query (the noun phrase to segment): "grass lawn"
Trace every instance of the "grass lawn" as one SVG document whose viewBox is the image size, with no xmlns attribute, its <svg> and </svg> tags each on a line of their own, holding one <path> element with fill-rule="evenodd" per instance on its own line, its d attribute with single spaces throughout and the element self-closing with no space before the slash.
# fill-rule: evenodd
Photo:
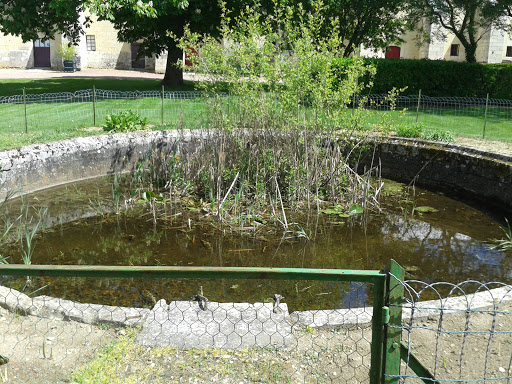
<svg viewBox="0 0 512 384">
<path fill-rule="evenodd" d="M 53 78 L 49 79 L 0 79 L 0 96 L 9 96 L 22 94 L 24 86 L 27 93 L 37 94 L 46 93 L 73 92 L 79 90 L 92 89 L 94 85 L 97 89 L 124 91 L 132 91 L 137 90 L 141 91 L 152 90 L 161 90 L 160 80 L 146 79 L 121 79 L 99 78 Z M 166 90 L 193 90 L 193 82 L 185 82 L 185 86 L 176 88 L 166 87 Z"/>
<path fill-rule="evenodd" d="M 129 110 L 136 111 L 157 129 L 170 129 L 181 127 L 194 129 L 204 126 L 206 119 L 204 111 L 204 102 L 199 98 L 186 100 L 164 99 L 164 123 L 162 127 L 162 101 L 158 92 L 151 98 L 117 99 L 108 97 L 102 98 L 98 97 L 96 105 L 96 123 L 94 120 L 92 99 L 90 95 L 82 98 L 77 97 L 71 101 L 53 96 L 41 102 L 27 103 L 27 129 L 25 125 L 25 110 L 23 104 L 4 103 L 0 105 L 0 150 L 8 149 L 36 143 L 53 141 L 72 137 L 96 135 L 104 132 L 100 129 L 89 129 L 94 126 L 100 127 L 104 124 L 105 118 L 108 114 Z M 28 94 L 66 92 L 89 89 L 94 85 L 98 89 L 119 91 L 160 91 L 161 87 L 158 80 L 80 79 L 59 78 L 36 80 L 0 80 L 0 96 L 19 95 L 25 86 Z M 449 131 L 455 136 L 481 138 L 483 134 L 484 122 L 484 108 L 461 108 L 427 109 L 420 111 L 417 121 L 424 125 L 425 130 L 440 129 Z M 497 109 L 490 108 L 488 112 L 485 139 L 512 142 L 512 109 L 503 108 Z M 398 125 L 411 124 L 416 121 L 416 112 L 412 110 L 389 112 L 390 111 L 368 110 L 365 115 L 363 124 L 370 129 L 377 125 L 387 125 L 391 130 Z M 189 83 L 177 90 L 168 88 L 165 91 L 180 90 L 193 90 L 193 84 Z"/>
<path fill-rule="evenodd" d="M 456 137 L 483 138 L 485 108 L 472 108 L 472 109 L 458 110 L 449 109 L 427 110 L 420 111 L 418 115 L 418 122 L 424 126 L 424 130 L 433 130 L 438 129 L 451 132 Z M 512 109 L 499 108 L 489 108 L 485 125 L 485 138 L 489 140 L 499 141 L 512 142 Z M 382 124 L 382 121 L 386 121 L 392 126 L 412 124 L 416 122 L 416 111 L 408 110 L 402 113 L 397 111 L 393 112 L 383 111 L 369 111 L 365 120 L 367 128 L 371 128 L 372 124 Z"/>
</svg>

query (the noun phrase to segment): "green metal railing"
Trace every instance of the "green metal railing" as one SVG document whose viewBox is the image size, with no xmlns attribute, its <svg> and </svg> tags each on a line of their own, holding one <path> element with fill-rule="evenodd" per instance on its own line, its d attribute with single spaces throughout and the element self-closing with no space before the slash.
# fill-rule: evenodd
<svg viewBox="0 0 512 384">
<path fill-rule="evenodd" d="M 390 260 L 387 270 L 379 271 L 342 270 L 326 269 L 272 268 L 194 267 L 159 266 L 89 266 L 67 265 L 20 265 L 10 264 L 0 265 L 0 275 L 21 276 L 77 277 L 92 278 L 166 278 L 253 279 L 292 280 L 303 280 L 349 282 L 357 282 L 373 284 L 373 303 L 370 375 L 370 384 L 385 383 L 398 383 L 401 358 L 421 377 L 429 378 L 429 383 L 436 382 L 425 368 L 414 358 L 401 341 L 402 306 L 404 290 L 401 282 L 404 276 L 404 270 L 395 261 Z"/>
</svg>

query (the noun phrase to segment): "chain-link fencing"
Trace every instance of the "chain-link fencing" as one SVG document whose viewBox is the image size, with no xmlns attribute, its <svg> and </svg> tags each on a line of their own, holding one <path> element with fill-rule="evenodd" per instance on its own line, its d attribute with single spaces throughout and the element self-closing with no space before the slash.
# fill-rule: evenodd
<svg viewBox="0 0 512 384">
<path fill-rule="evenodd" d="M 0 121 L 0 135 L 19 135 L 25 133 L 48 136 L 67 136 L 92 134 L 96 131 L 100 131 L 106 116 L 128 110 L 138 113 L 142 118 L 146 118 L 149 125 L 165 125 L 172 128 L 204 128 L 212 122 L 206 110 L 206 100 L 200 92 L 190 91 L 137 91 L 129 92 L 89 89 L 74 92 L 35 94 L 24 94 L 0 98 L 0 111 L 5 118 Z M 512 137 L 512 100 L 475 98 L 433 97 L 419 94 L 414 96 L 386 95 L 370 95 L 354 97 L 346 114 L 350 114 L 357 108 L 362 108 L 365 112 L 361 119 L 362 129 L 382 128 L 413 136 L 423 129 L 427 138 L 436 139 L 436 136 L 428 135 L 429 130 L 446 130 L 457 136 L 509 141 Z M 237 116 L 237 98 L 225 96 L 226 100 L 223 113 L 233 121 L 239 121 L 242 116 Z M 297 111 L 301 116 L 299 120 L 315 119 L 317 114 L 309 110 L 303 99 Z"/>
<path fill-rule="evenodd" d="M 242 383 L 256 382 L 279 383 L 339 383 L 370 382 L 370 373 L 376 381 L 382 354 L 372 348 L 372 338 L 381 339 L 383 326 L 380 315 L 374 318 L 372 304 L 383 306 L 385 275 L 376 271 L 342 271 L 242 268 L 98 267 L 60 266 L 60 277 L 56 267 L 8 265 L 0 269 L 0 353 L 5 363 L 0 368 L 0 382 L 19 383 L 54 383 L 61 382 L 84 383 L 178 383 Z M 43 295 L 48 286 L 67 286 L 59 297 Z M 11 273 L 16 271 L 33 275 L 14 277 Z M 94 298 L 85 302 L 76 299 L 84 295 Z M 118 278 L 130 274 L 138 274 L 139 278 Z M 144 279 L 144 288 L 134 286 Z M 141 279 L 144 274 L 156 278 Z M 244 302 L 239 296 L 251 298 Z M 250 284 L 242 284 L 248 277 Z"/>
<path fill-rule="evenodd" d="M 390 287 L 391 296 L 396 289 L 402 299 L 402 303 L 390 304 L 390 309 L 399 309 L 403 316 L 399 325 L 388 324 L 391 332 L 397 331 L 401 336 L 400 353 L 402 360 L 399 371 L 386 373 L 386 382 L 415 383 L 419 382 L 434 383 L 510 383 L 512 379 L 512 286 L 501 283 L 482 283 L 475 281 L 466 281 L 458 284 L 442 283 L 429 283 L 413 280 L 408 281 L 395 281 L 396 285 Z"/>
</svg>

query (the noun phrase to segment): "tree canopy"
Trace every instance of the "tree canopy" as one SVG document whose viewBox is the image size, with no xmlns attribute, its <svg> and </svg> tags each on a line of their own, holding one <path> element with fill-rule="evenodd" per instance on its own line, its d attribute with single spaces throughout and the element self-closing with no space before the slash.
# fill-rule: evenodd
<svg viewBox="0 0 512 384">
<path fill-rule="evenodd" d="M 88 18 L 80 20 L 80 16 L 86 6 L 86 1 L 82 0 L 50 0 L 46 1 L 32 0 L 8 0 L 4 1 L 0 1 L 0 32 L 20 36 L 24 42 L 41 38 L 44 39 L 52 39 L 57 34 L 62 33 L 72 42 L 76 43 L 79 39 L 84 29 L 90 21 Z"/>
<path fill-rule="evenodd" d="M 155 0 L 146 2 L 131 0 L 121 0 L 106 2 L 99 0 L 93 0 L 91 9 L 99 15 L 100 20 L 108 20 L 113 23 L 118 32 L 119 40 L 129 42 L 141 42 L 139 54 L 148 56 L 153 54 L 160 55 L 167 51 L 167 59 L 166 70 L 163 83 L 171 85 L 181 85 L 183 81 L 182 71 L 175 66 L 177 60 L 182 58 L 182 52 L 177 46 L 173 36 L 182 36 L 185 25 L 189 25 L 191 29 L 198 32 L 216 34 L 219 22 L 220 12 L 216 1 L 202 0 Z"/>
<path fill-rule="evenodd" d="M 476 62 L 476 53 L 477 47 L 483 36 L 489 32 L 491 28 L 496 27 L 506 32 L 511 32 L 511 26 L 507 19 L 512 13 L 512 0 L 409 0 L 409 10 L 412 20 L 418 21 L 425 18 L 429 23 L 441 26 L 430 38 L 446 39 L 448 33 L 452 33 L 457 37 L 464 48 L 467 62 Z"/>
<path fill-rule="evenodd" d="M 399 40 L 400 35 L 404 32 L 406 24 L 405 16 L 400 13 L 403 4 L 403 0 L 325 0 L 325 14 L 337 18 L 339 27 L 339 33 L 341 38 L 344 42 L 344 56 L 347 57 L 354 53 L 362 44 L 367 47 L 380 48 L 386 48 Z"/>
</svg>

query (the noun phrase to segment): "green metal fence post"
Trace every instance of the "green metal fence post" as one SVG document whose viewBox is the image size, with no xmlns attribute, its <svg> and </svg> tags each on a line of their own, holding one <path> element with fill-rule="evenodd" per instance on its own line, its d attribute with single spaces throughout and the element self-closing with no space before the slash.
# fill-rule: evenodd
<svg viewBox="0 0 512 384">
<path fill-rule="evenodd" d="M 164 122 L 164 102 L 165 96 L 164 91 L 165 93 L 164 85 L 162 85 L 161 100 L 162 98 L 161 117 L 161 123 L 163 126 Z"/>
<path fill-rule="evenodd" d="M 384 359 L 385 369 L 385 374 L 391 376 L 397 377 L 385 377 L 383 381 L 387 384 L 393 384 L 398 383 L 398 376 L 400 372 L 400 354 L 401 332 L 402 307 L 404 292 L 404 288 L 401 283 L 404 279 L 405 271 L 397 262 L 392 259 L 388 264 L 387 269 L 390 273 L 387 286 L 388 292 L 386 305 L 389 307 L 389 322 L 386 326 L 385 353 Z"/>
<path fill-rule="evenodd" d="M 374 296 L 373 301 L 372 330 L 371 353 L 370 380 L 370 384 L 379 384 L 382 382 L 383 372 L 383 355 L 384 333 L 384 324 L 386 321 L 385 317 L 387 317 L 387 307 L 384 306 L 385 302 L 386 288 L 386 278 L 383 273 L 383 277 L 380 281 L 375 281 L 373 290 Z"/>
<path fill-rule="evenodd" d="M 416 115 L 416 123 L 418 123 L 419 116 L 419 112 L 421 100 L 421 89 L 419 90 L 418 99 Z"/>
<path fill-rule="evenodd" d="M 24 107 L 25 125 L 25 133 L 28 133 L 28 127 L 27 114 L 26 97 L 26 90 L 24 86 L 23 91 L 23 101 Z"/>
<path fill-rule="evenodd" d="M 487 119 L 488 106 L 489 100 L 489 93 L 487 93 L 486 102 L 484 118 L 484 121 L 483 134 L 482 138 L 485 138 L 486 125 Z"/>
<path fill-rule="evenodd" d="M 93 84 L 93 126 L 96 127 L 96 96 L 95 87 Z"/>
</svg>

